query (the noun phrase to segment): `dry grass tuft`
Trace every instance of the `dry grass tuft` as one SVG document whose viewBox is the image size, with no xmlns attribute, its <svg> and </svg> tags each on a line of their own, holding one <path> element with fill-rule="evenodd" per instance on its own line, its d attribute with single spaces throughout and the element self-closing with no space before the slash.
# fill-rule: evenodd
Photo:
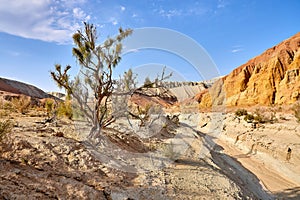
<svg viewBox="0 0 300 200">
<path fill-rule="evenodd" d="M 11 121 L 9 120 L 3 120 L 1 121 L 0 122 L 0 140 L 4 137 L 5 137 L 6 134 L 10 132 L 11 132 L 13 125 Z"/>
</svg>

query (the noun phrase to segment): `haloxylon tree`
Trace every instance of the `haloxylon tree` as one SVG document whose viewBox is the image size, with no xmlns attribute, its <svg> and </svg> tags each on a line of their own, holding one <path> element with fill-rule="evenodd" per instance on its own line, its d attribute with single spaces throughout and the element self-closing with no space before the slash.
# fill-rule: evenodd
<svg viewBox="0 0 300 200">
<path fill-rule="evenodd" d="M 104 127 L 110 124 L 114 121 L 114 117 L 110 111 L 109 106 L 114 87 L 114 81 L 112 77 L 113 70 L 121 60 L 122 40 L 129 36 L 133 31 L 130 29 L 123 30 L 121 27 L 119 30 L 119 34 L 113 38 L 108 38 L 103 44 L 97 44 L 97 34 L 96 27 L 92 24 L 84 23 L 84 30 L 79 30 L 73 35 L 73 39 L 75 46 L 72 51 L 73 54 L 81 67 L 80 72 L 72 81 L 67 71 L 72 67 L 68 65 L 63 71 L 60 64 L 55 65 L 55 72 L 51 72 L 51 76 L 60 88 L 64 88 L 69 95 L 74 99 L 79 106 L 81 110 L 87 118 L 92 124 L 91 134 L 94 134 L 99 131 Z"/>
</svg>

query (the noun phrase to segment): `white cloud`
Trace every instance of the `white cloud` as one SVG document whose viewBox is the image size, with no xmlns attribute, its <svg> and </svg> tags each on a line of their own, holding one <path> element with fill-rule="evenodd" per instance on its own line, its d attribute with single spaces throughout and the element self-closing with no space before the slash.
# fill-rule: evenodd
<svg viewBox="0 0 300 200">
<path fill-rule="evenodd" d="M 224 0 L 218 0 L 217 8 L 222 9 L 220 8 L 225 8 L 228 4 L 228 2 Z"/>
<path fill-rule="evenodd" d="M 127 9 L 123 6 L 121 6 L 121 10 L 122 12 L 126 10 Z"/>
<path fill-rule="evenodd" d="M 102 25 L 97 25 L 97 27 L 102 28 L 106 27 L 105 26 L 105 24 L 100 24 Z"/>
<path fill-rule="evenodd" d="M 83 4 L 87 2 L 87 0 L 56 0 L 54 1 L 58 3 L 62 3 L 66 6 L 69 7 L 73 7 L 77 5 Z"/>
<path fill-rule="evenodd" d="M 153 12 L 158 14 L 163 17 L 167 18 L 180 17 L 201 16 L 202 16 L 206 14 L 210 11 L 210 9 L 206 4 L 200 3 L 198 1 L 192 4 L 184 4 L 171 9 L 159 7 L 161 8 L 157 9 L 158 8 L 153 9 Z"/>
<path fill-rule="evenodd" d="M 110 21 L 108 22 L 115 26 L 116 25 L 118 25 L 118 20 L 114 17 L 110 17 L 108 21 Z"/>
<path fill-rule="evenodd" d="M 80 20 L 85 19 L 85 21 L 89 20 L 90 18 L 90 16 L 85 13 L 81 8 L 76 7 L 74 8 L 73 9 L 73 14 L 74 18 L 78 19 Z"/>
<path fill-rule="evenodd" d="M 180 10 L 175 9 L 169 10 L 160 9 L 159 12 L 159 14 L 163 17 L 171 18 L 176 16 L 180 16 L 182 15 L 182 11 Z"/>
<path fill-rule="evenodd" d="M 90 16 L 86 14 L 83 10 L 77 6 L 85 2 L 85 0 L 75 0 L 71 1 L 63 0 L 58 0 L 54 1 L 48 0 L 9 0 L 11 1 L 0 0 L 0 32 L 4 32 L 10 34 L 26 38 L 37 39 L 50 42 L 65 43 L 71 42 L 71 36 L 73 32 L 79 28 L 81 22 L 90 19 Z"/>
<path fill-rule="evenodd" d="M 244 50 L 243 49 L 234 49 L 230 52 L 235 53 L 239 52 Z"/>
<path fill-rule="evenodd" d="M 244 50 L 242 45 L 234 45 L 236 46 L 232 46 L 232 48 L 231 53 L 235 53 L 239 52 L 244 51 Z"/>
</svg>

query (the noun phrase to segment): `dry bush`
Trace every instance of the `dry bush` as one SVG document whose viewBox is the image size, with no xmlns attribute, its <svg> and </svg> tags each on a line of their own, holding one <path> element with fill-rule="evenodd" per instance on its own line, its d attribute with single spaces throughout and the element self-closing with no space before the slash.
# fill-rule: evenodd
<svg viewBox="0 0 300 200">
<path fill-rule="evenodd" d="M 67 101 L 63 102 L 60 102 L 58 105 L 57 110 L 56 108 L 57 114 L 57 116 L 60 117 L 67 117 L 68 119 L 72 119 L 73 115 L 73 111 L 71 101 Z"/>
<path fill-rule="evenodd" d="M 248 113 L 248 114 L 245 115 L 244 120 L 248 122 L 253 122 L 254 120 L 254 115 Z"/>
<path fill-rule="evenodd" d="M 244 118 L 245 120 L 245 121 L 249 122 L 266 123 L 273 123 L 278 122 L 278 119 L 276 117 L 276 111 L 274 109 L 264 110 L 260 109 L 256 109 L 253 114 L 251 114 L 247 113 Z"/>
<path fill-rule="evenodd" d="M 55 101 L 52 99 L 47 99 L 44 105 L 45 108 L 48 115 L 50 115 L 53 111 L 55 108 Z"/>
<path fill-rule="evenodd" d="M 298 122 L 300 123 L 300 103 L 298 103 L 293 106 L 294 115 Z"/>
<path fill-rule="evenodd" d="M 14 107 L 12 103 L 10 102 L 5 102 L 3 105 L 3 109 L 8 111 L 13 112 L 14 111 Z"/>
<path fill-rule="evenodd" d="M 244 120 L 250 123 L 255 122 L 259 123 L 263 123 L 265 122 L 263 118 L 263 116 L 259 110 L 256 110 L 254 113 L 254 114 L 247 113 L 244 118 Z"/>
<path fill-rule="evenodd" d="M 13 126 L 12 122 L 9 120 L 4 120 L 0 121 L 0 140 L 8 133 L 10 132 Z"/>
<path fill-rule="evenodd" d="M 256 109 L 256 111 L 254 113 L 256 117 L 256 121 L 260 123 L 273 123 L 278 122 L 278 120 L 276 116 L 276 110 L 273 108 L 269 108 L 268 110 Z"/>
<path fill-rule="evenodd" d="M 145 126 L 146 122 L 148 121 L 150 117 L 150 113 L 149 112 L 151 108 L 151 104 L 148 104 L 144 107 L 137 106 L 133 111 L 129 111 L 129 115 L 133 116 L 132 117 L 137 119 L 140 120 L 140 126 Z"/>
<path fill-rule="evenodd" d="M 9 116 L 10 112 L 6 110 L 0 110 L 0 118 L 3 118 Z"/>
<path fill-rule="evenodd" d="M 31 101 L 30 97 L 29 97 L 22 95 L 18 98 L 13 98 L 11 101 L 14 108 L 18 111 L 23 114 L 26 114 L 31 107 Z"/>
<path fill-rule="evenodd" d="M 235 115 L 239 117 L 247 115 L 248 113 L 246 109 L 238 109 L 235 113 Z"/>
</svg>

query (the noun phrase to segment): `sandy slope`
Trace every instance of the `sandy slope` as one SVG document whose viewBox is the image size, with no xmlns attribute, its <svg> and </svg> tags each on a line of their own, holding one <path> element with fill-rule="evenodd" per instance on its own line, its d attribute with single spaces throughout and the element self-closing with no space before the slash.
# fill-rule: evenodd
<svg viewBox="0 0 300 200">
<path fill-rule="evenodd" d="M 294 188 L 299 187 L 299 183 L 294 182 L 292 179 L 296 177 L 290 177 L 283 175 L 285 174 L 280 173 L 280 169 L 276 168 L 269 163 L 264 163 L 267 162 L 263 160 L 260 158 L 256 158 L 259 156 L 245 156 L 245 155 L 242 151 L 235 147 L 227 143 L 225 143 L 221 141 L 217 142 L 224 147 L 224 151 L 225 153 L 237 159 L 244 167 L 248 169 L 257 176 L 260 180 L 263 187 L 275 194 L 278 193 L 282 192 L 289 189 L 290 188 Z"/>
<path fill-rule="evenodd" d="M 237 160 L 244 167 L 253 173 L 260 180 L 262 187 L 266 189 L 276 196 L 278 197 L 296 199 L 300 197 L 300 166 L 299 148 L 300 144 L 299 129 L 299 125 L 293 117 L 292 115 L 280 114 L 285 120 L 281 120 L 273 124 L 264 124 L 254 129 L 251 125 L 243 120 L 242 117 L 238 118 L 232 114 L 227 114 L 224 118 L 224 124 L 222 132 L 218 137 L 217 144 L 223 147 L 223 151 L 222 152 Z M 287 151 L 288 147 L 292 149 L 291 159 L 287 161 Z"/>
<path fill-rule="evenodd" d="M 80 129 L 62 121 L 58 121 L 54 123 L 38 123 L 43 121 L 43 117 L 31 113 L 31 117 L 18 114 L 11 116 L 15 122 L 13 133 L 3 140 L 0 150 L 0 197 L 21 199 L 34 194 L 34 199 L 42 198 L 46 199 L 57 198 L 80 198 L 99 197 L 109 199 L 251 199 L 296 199 L 300 197 L 299 191 L 299 146 L 298 125 L 295 120 L 286 115 L 287 120 L 265 125 L 253 130 L 250 125 L 232 114 L 212 113 L 181 114 L 179 127 L 170 127 L 168 135 L 165 131 L 140 140 L 135 133 L 130 132 L 123 119 L 120 124 L 113 124 L 118 131 L 112 128 L 105 131 L 106 140 L 95 140 L 96 144 L 87 143 L 82 135 L 84 129 Z M 285 153 L 288 146 L 292 148 L 292 155 L 289 162 L 285 161 Z M 149 151 L 151 146 L 156 146 L 156 150 Z M 56 134 L 63 132 L 63 137 Z M 239 140 L 235 141 L 239 134 Z M 114 165 L 108 165 L 110 161 Z M 254 143 L 256 146 L 251 149 Z"/>
<path fill-rule="evenodd" d="M 207 119 L 207 114 L 186 114 L 180 116 L 181 125 L 177 128 L 175 137 L 163 140 L 167 144 L 171 144 L 172 148 L 172 154 L 166 154 L 166 152 L 153 156 L 160 161 L 167 159 L 164 163 L 164 167 L 156 165 L 156 167 L 139 175 L 135 180 L 137 187 L 114 190 L 112 195 L 116 199 L 123 199 L 127 197 L 135 199 L 274 199 L 273 195 L 268 192 L 263 186 L 255 174 L 243 166 L 240 161 L 223 151 L 223 147 L 214 143 L 214 138 L 209 134 L 216 134 L 219 126 L 212 126 L 206 134 L 196 130 L 199 128 L 199 121 L 202 117 Z M 218 114 L 214 116 L 210 114 L 210 119 L 217 125 L 222 124 L 222 114 Z M 145 157 L 141 163 L 152 163 Z M 152 196 L 147 196 L 150 192 Z"/>
<path fill-rule="evenodd" d="M 31 97 L 40 98 L 48 98 L 49 96 L 49 95 L 40 89 L 32 85 L 28 84 L 13 80 L 2 78 L 0 76 L 0 91 L 15 94 L 21 94 L 26 95 Z"/>
</svg>

